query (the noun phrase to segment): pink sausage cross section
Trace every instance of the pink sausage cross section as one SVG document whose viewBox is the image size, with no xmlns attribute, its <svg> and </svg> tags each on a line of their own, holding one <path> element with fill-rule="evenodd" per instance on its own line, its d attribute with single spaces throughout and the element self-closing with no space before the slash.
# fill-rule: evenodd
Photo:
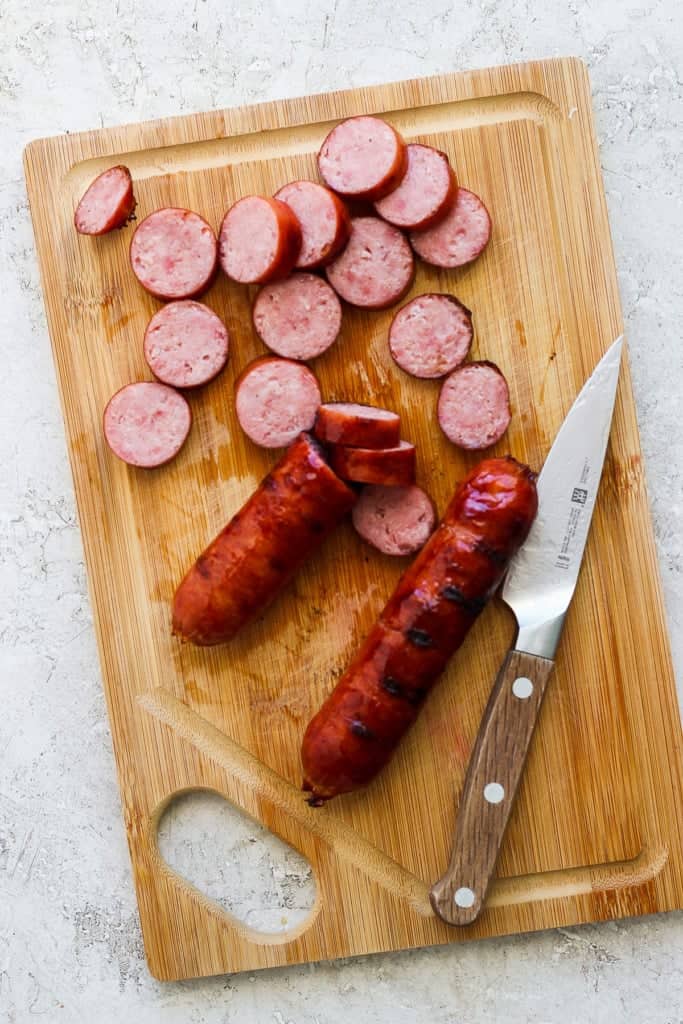
<svg viewBox="0 0 683 1024">
<path fill-rule="evenodd" d="M 500 440 L 508 428 L 511 418 L 508 386 L 505 377 L 495 364 L 488 362 L 474 362 L 457 368 L 444 382 L 439 397 L 437 413 L 440 426 L 450 441 L 464 449 L 479 450 L 492 446 Z"/>
<path fill-rule="evenodd" d="M 433 531 L 436 521 L 435 508 L 428 494 L 417 485 L 388 487 L 376 485 L 366 485 L 363 490 L 352 512 L 353 525 L 360 536 L 367 542 L 383 553 L 392 556 L 404 556 L 414 553 L 423 547 Z"/>
<path fill-rule="evenodd" d="M 342 314 L 341 304 L 335 292 L 325 280 L 313 274 L 300 272 L 292 275 L 285 280 L 264 285 L 256 297 L 253 308 L 253 322 L 257 333 L 266 346 L 278 355 L 295 360 L 306 360 L 315 358 L 324 352 L 335 342 L 341 328 Z"/>
<path fill-rule="evenodd" d="M 327 279 L 340 297 L 352 305 L 373 309 L 382 309 L 399 301 L 411 286 L 414 274 L 414 261 L 410 246 L 401 231 L 377 217 L 366 216 L 353 218 L 350 238 L 345 249 L 326 269 Z"/>
<path fill-rule="evenodd" d="M 114 454 L 130 465 L 143 468 L 153 468 L 165 464 L 177 454 L 187 438 L 192 422 L 191 410 L 185 398 L 172 388 L 157 382 L 135 382 L 125 386 L 113 395 L 105 409 L 103 417 L 103 428 L 106 441 Z"/>
<path fill-rule="evenodd" d="M 444 218 L 436 225 L 423 231 L 411 232 L 410 242 L 417 255 L 426 262 L 439 267 L 452 269 L 468 264 L 478 257 L 487 245 L 491 234 L 491 219 L 483 201 L 474 193 L 461 187 L 457 193 L 456 201 Z"/>
<path fill-rule="evenodd" d="M 456 179 L 446 154 L 432 147 L 420 144 L 409 144 L 406 149 L 408 161 L 406 174 L 397 188 L 387 196 L 375 203 L 375 211 L 384 219 L 398 227 L 408 230 L 424 229 L 437 223 L 449 210 L 455 199 L 457 188 Z"/>
<path fill-rule="evenodd" d="M 468 355 L 473 337 L 472 316 L 470 311 L 453 296 L 447 294 L 427 293 L 416 297 L 400 309 L 394 317 L 389 332 L 389 345 L 391 354 L 397 365 L 407 373 L 419 378 L 432 379 L 442 377 L 460 365 Z"/>
<path fill-rule="evenodd" d="M 201 216 L 189 210 L 177 208 L 165 208 L 153 212 L 138 225 L 131 241 L 130 258 L 132 268 L 141 285 L 152 294 L 163 300 L 177 300 L 195 297 L 207 289 L 213 277 L 217 263 L 217 240 L 211 227 Z"/>
<path fill-rule="evenodd" d="M 236 413 L 242 429 L 253 442 L 265 448 L 279 448 L 288 446 L 301 432 L 311 430 L 322 399 L 316 377 L 306 366 L 289 360 L 266 356 L 248 366 L 239 379 L 236 386 Z"/>
<path fill-rule="evenodd" d="M 229 345 L 228 330 L 220 318 L 204 304 L 190 300 L 168 303 L 153 315 L 144 333 L 143 352 L 148 365 L 157 379 L 168 385 L 179 388 L 192 388 L 200 386 L 213 379 L 224 367 L 228 359 Z"/>
</svg>

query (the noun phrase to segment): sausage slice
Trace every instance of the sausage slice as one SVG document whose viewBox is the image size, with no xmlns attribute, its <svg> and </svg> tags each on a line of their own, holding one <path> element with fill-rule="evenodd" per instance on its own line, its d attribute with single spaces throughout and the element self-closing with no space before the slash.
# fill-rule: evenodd
<svg viewBox="0 0 683 1024">
<path fill-rule="evenodd" d="M 300 251 L 302 238 L 300 224 L 290 206 L 277 199 L 253 195 L 238 200 L 225 215 L 221 226 L 219 240 L 219 257 L 222 268 L 228 277 L 237 282 L 246 284 L 263 283 L 286 277 L 294 267 Z"/>
<path fill-rule="evenodd" d="M 155 313 L 146 328 L 143 344 L 143 352 L 150 369 L 158 380 L 176 388 L 192 388 L 200 386 L 213 379 L 223 368 L 227 362 L 229 349 L 229 336 L 227 328 L 220 318 L 204 304 L 190 300 L 168 303 Z"/>
<path fill-rule="evenodd" d="M 451 442 L 465 449 L 480 450 L 495 444 L 503 436 L 509 425 L 511 417 L 508 386 L 505 377 L 495 364 L 483 361 L 470 363 L 455 370 L 443 383 L 439 397 L 437 414 L 440 427 Z"/>
<path fill-rule="evenodd" d="M 103 428 L 106 441 L 113 453 L 129 465 L 145 468 L 154 468 L 169 462 L 177 454 L 187 438 L 192 422 L 191 410 L 185 398 L 171 387 L 155 382 L 135 382 L 125 386 L 113 395 L 106 406 L 103 417 Z"/>
<path fill-rule="evenodd" d="M 443 219 L 433 227 L 411 233 L 410 241 L 415 251 L 425 262 L 444 268 L 454 268 L 462 266 L 476 259 L 487 245 L 491 234 L 491 221 L 490 216 L 482 200 L 474 193 L 462 187 L 458 189 L 455 202 Z"/>
<path fill-rule="evenodd" d="M 408 486 L 414 483 L 416 454 L 414 445 L 401 440 L 397 447 L 382 449 L 368 449 L 335 445 L 330 450 L 330 464 L 338 475 L 344 479 L 358 483 L 375 484 L 386 486 Z"/>
<path fill-rule="evenodd" d="M 253 308 L 253 322 L 257 333 L 266 346 L 279 355 L 296 360 L 308 360 L 319 356 L 335 342 L 341 328 L 342 312 L 340 302 L 335 292 L 325 280 L 311 273 L 296 273 L 283 281 L 274 282 L 263 286 L 256 297 Z"/>
<path fill-rule="evenodd" d="M 75 212 L 74 219 L 76 229 L 80 234 L 95 235 L 102 235 L 114 229 L 123 227 L 132 219 L 136 206 L 131 175 L 129 169 L 121 164 L 102 172 L 90 185 L 79 202 Z"/>
<path fill-rule="evenodd" d="M 375 216 L 353 217 L 350 238 L 344 250 L 326 269 L 327 279 L 338 294 L 352 305 L 374 309 L 380 309 L 392 305 L 400 300 L 410 287 L 414 276 L 414 260 L 410 246 L 401 231 Z"/>
<path fill-rule="evenodd" d="M 439 222 L 453 205 L 457 190 L 457 181 L 446 154 L 430 146 L 410 143 L 407 147 L 407 171 L 398 187 L 387 196 L 375 203 L 375 211 L 380 216 L 397 227 L 407 230 L 422 230 Z"/>
<path fill-rule="evenodd" d="M 300 224 L 302 236 L 301 248 L 295 266 L 299 269 L 312 269 L 325 265 L 344 247 L 350 232 L 350 220 L 348 212 L 343 202 L 335 193 L 315 181 L 301 180 L 287 184 L 276 193 L 275 198 L 285 203 L 292 209 Z"/>
<path fill-rule="evenodd" d="M 324 141 L 318 155 L 318 165 L 321 176 L 329 188 L 346 197 L 374 201 L 386 196 L 399 185 L 407 169 L 406 145 L 397 131 L 385 121 L 374 116 L 362 115 L 347 119 L 333 128 Z"/>
<path fill-rule="evenodd" d="M 242 428 L 254 443 L 267 448 L 278 448 L 288 446 L 301 432 L 312 428 L 321 400 L 317 378 L 306 366 L 289 360 L 272 357 L 265 357 L 255 361 L 246 368 L 236 383 L 236 413 Z"/>
<path fill-rule="evenodd" d="M 354 403 L 334 402 L 321 405 L 317 414 L 314 431 L 317 438 L 328 443 L 374 449 L 391 448 L 399 445 L 400 437 L 400 417 L 395 413 L 385 409 Z"/>
<path fill-rule="evenodd" d="M 217 262 L 217 241 L 211 226 L 198 214 L 182 208 L 164 208 L 154 212 L 141 221 L 132 238 L 130 248 L 130 259 L 133 271 L 144 288 L 160 300 L 178 300 L 197 297 L 208 288 L 213 278 Z"/>
<path fill-rule="evenodd" d="M 371 486 L 364 487 L 352 513 L 353 525 L 360 536 L 367 542 L 385 554 L 396 556 L 411 554 L 419 550 L 427 541 L 434 528 L 436 517 L 435 508 L 428 494 L 417 486 Z"/>
<path fill-rule="evenodd" d="M 400 309 L 393 319 L 389 333 L 389 345 L 392 357 L 404 371 L 419 378 L 438 378 L 450 372 L 462 363 L 468 354 L 473 339 L 472 313 L 452 295 L 431 293 L 418 296 Z"/>
</svg>

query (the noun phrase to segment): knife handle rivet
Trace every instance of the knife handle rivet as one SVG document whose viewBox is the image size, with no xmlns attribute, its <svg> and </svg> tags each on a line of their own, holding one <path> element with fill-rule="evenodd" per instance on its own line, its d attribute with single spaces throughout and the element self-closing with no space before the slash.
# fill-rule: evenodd
<svg viewBox="0 0 683 1024">
<path fill-rule="evenodd" d="M 521 700 L 526 700 L 532 695 L 534 688 L 532 681 L 526 677 L 517 677 L 512 684 L 512 691 L 514 696 Z"/>
<path fill-rule="evenodd" d="M 457 906 L 465 909 L 470 908 L 474 905 L 475 899 L 475 893 L 468 887 L 461 887 L 456 890 L 453 897 L 454 901 Z"/>
<path fill-rule="evenodd" d="M 485 799 L 488 803 L 495 804 L 501 803 L 505 795 L 505 791 L 503 786 L 495 781 L 487 784 L 484 788 L 483 794 Z"/>
</svg>

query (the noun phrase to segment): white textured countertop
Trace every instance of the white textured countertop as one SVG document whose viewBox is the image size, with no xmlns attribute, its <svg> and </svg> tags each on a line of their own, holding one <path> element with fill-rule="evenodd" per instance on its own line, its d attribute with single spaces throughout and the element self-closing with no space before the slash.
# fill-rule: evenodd
<svg viewBox="0 0 683 1024">
<path fill-rule="evenodd" d="M 144 960 L 88 599 L 80 540 L 21 166 L 21 147 L 35 137 L 179 113 L 524 59 L 574 54 L 584 57 L 591 69 L 599 139 L 678 682 L 683 682 L 683 244 L 683 20 L 677 0 L 459 0 L 392 0 L 272 0 L 266 2 L 51 0 L 3 0 L 0 12 L 0 331 L 3 353 L 0 422 L 0 1022 L 64 1022 L 323 1024 L 428 1021 L 432 1024 L 680 1023 L 683 1019 L 683 914 L 671 915 L 480 943 L 163 986 L 149 977 Z M 214 893 L 243 898 L 230 906 L 243 916 L 294 916 L 309 896 L 310 882 L 297 860 L 261 847 L 256 830 L 245 824 L 223 841 L 219 862 L 199 864 L 186 835 L 216 843 L 205 807 L 193 809 L 184 839 L 180 815 L 168 824 L 165 840 L 180 868 L 192 862 Z"/>
</svg>

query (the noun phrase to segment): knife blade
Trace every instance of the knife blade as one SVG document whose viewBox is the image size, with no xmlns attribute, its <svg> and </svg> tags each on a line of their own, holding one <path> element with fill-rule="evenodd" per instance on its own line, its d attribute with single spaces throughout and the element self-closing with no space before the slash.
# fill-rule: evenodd
<svg viewBox="0 0 683 1024">
<path fill-rule="evenodd" d="M 569 606 L 576 587 L 597 496 L 613 413 L 624 337 L 619 337 L 612 343 L 581 390 L 561 426 L 538 479 L 539 510 L 527 540 L 511 564 L 500 595 L 515 614 L 519 631 L 495 681 L 472 753 L 459 806 L 450 861 L 446 873 L 431 887 L 430 900 L 437 915 L 451 925 L 471 924 L 481 912 L 518 787 Z"/>
</svg>

